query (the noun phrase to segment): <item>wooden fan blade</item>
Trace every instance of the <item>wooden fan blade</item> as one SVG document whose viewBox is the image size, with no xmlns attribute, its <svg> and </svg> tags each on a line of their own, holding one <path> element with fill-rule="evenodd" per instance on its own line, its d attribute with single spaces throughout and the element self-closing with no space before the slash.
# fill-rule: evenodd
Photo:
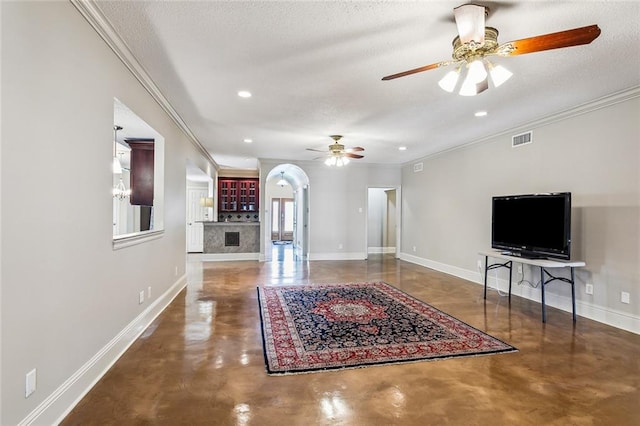
<svg viewBox="0 0 640 426">
<path fill-rule="evenodd" d="M 352 147 L 347 149 L 346 152 L 355 152 L 364 151 L 364 148 L 360 147 Z"/>
<path fill-rule="evenodd" d="M 432 64 L 399 73 L 386 76 L 382 78 L 383 81 L 390 80 L 421 72 L 430 70 L 438 68 L 449 64 L 449 62 L 440 62 Z"/>
<path fill-rule="evenodd" d="M 321 150 L 308 148 L 305 150 L 316 152 L 322 152 L 324 153 L 328 151 L 324 150 Z"/>
<path fill-rule="evenodd" d="M 509 42 L 502 45 L 498 48 L 499 54 L 505 56 L 512 56 L 525 54 L 548 50 L 575 46 L 589 44 L 600 35 L 601 31 L 597 25 L 582 27 L 533 37 Z"/>
<path fill-rule="evenodd" d="M 359 159 L 364 157 L 363 155 L 355 154 L 346 152 L 346 153 L 343 154 L 343 156 L 356 159 Z"/>
</svg>

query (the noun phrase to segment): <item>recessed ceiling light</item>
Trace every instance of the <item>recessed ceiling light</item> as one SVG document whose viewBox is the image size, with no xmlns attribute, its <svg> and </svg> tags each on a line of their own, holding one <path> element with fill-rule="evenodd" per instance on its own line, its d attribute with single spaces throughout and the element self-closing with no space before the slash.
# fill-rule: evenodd
<svg viewBox="0 0 640 426">
<path fill-rule="evenodd" d="M 238 96 L 244 98 L 249 98 L 253 95 L 248 91 L 238 91 Z"/>
<path fill-rule="evenodd" d="M 245 138 L 243 141 L 246 143 L 252 143 L 253 141 L 253 140 L 249 138 Z"/>
<path fill-rule="evenodd" d="M 405 146 L 400 146 L 398 149 L 398 150 L 403 151 L 407 150 L 407 147 Z"/>
<path fill-rule="evenodd" d="M 483 117 L 487 115 L 488 114 L 487 111 L 479 111 L 474 114 L 477 117 Z"/>
</svg>

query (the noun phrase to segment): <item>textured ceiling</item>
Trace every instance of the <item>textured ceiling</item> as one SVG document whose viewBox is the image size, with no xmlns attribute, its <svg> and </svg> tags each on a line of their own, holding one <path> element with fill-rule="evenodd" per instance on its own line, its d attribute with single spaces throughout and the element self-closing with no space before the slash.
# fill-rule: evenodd
<svg viewBox="0 0 640 426">
<path fill-rule="evenodd" d="M 498 28 L 502 42 L 594 24 L 601 27 L 602 35 L 589 45 L 494 60 L 515 74 L 502 86 L 470 98 L 443 92 L 436 83 L 448 70 L 438 69 L 383 83 L 382 76 L 451 58 L 451 41 L 457 34 L 452 11 L 462 1 L 397 2 L 338 1 L 316 2 L 300 1 L 96 2 L 99 8 L 194 134 L 222 167 L 255 168 L 257 158 L 288 160 L 311 160 L 319 156 L 305 148 L 324 149 L 332 142 L 328 135 L 342 133 L 345 146 L 363 146 L 365 157 L 359 162 L 399 164 L 499 133 L 625 89 L 640 86 L 640 2 L 592 1 L 479 2 L 491 8 L 486 25 Z M 254 96 L 244 100 L 236 95 L 239 90 L 250 90 Z M 477 110 L 489 111 L 485 118 L 473 117 Z"/>
</svg>

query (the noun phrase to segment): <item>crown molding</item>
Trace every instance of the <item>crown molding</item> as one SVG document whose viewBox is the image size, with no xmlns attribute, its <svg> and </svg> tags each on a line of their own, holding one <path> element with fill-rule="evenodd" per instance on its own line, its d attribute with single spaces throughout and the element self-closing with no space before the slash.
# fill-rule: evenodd
<svg viewBox="0 0 640 426">
<path fill-rule="evenodd" d="M 162 93 L 144 68 L 138 61 L 127 45 L 118 34 L 108 20 L 97 6 L 93 0 L 69 0 L 121 61 L 181 130 L 206 159 L 212 163 L 216 170 L 220 168 L 217 162 L 212 158 L 210 154 L 200 142 L 181 117 Z"/>
</svg>

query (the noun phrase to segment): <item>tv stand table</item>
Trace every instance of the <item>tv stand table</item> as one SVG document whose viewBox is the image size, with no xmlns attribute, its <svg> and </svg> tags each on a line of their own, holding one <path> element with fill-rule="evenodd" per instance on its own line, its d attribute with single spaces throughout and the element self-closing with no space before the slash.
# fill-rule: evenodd
<svg viewBox="0 0 640 426">
<path fill-rule="evenodd" d="M 509 303 L 511 300 L 512 276 L 512 270 L 513 262 L 529 265 L 540 268 L 541 280 L 540 284 L 541 292 L 542 318 L 542 322 L 546 323 L 545 285 L 557 280 L 571 284 L 573 321 L 576 322 L 575 282 L 575 276 L 574 269 L 577 267 L 583 267 L 587 265 L 582 261 L 567 261 L 543 259 L 533 259 L 517 256 L 494 250 L 480 251 L 479 254 L 485 256 L 484 279 L 484 298 L 486 301 L 487 289 L 487 274 L 489 270 L 495 269 L 503 267 L 509 269 Z M 558 268 L 570 268 L 570 278 L 560 277 L 552 275 L 549 270 Z M 503 261 L 503 263 L 497 262 L 489 265 L 489 257 Z M 549 278 L 544 278 L 546 274 Z"/>
</svg>

